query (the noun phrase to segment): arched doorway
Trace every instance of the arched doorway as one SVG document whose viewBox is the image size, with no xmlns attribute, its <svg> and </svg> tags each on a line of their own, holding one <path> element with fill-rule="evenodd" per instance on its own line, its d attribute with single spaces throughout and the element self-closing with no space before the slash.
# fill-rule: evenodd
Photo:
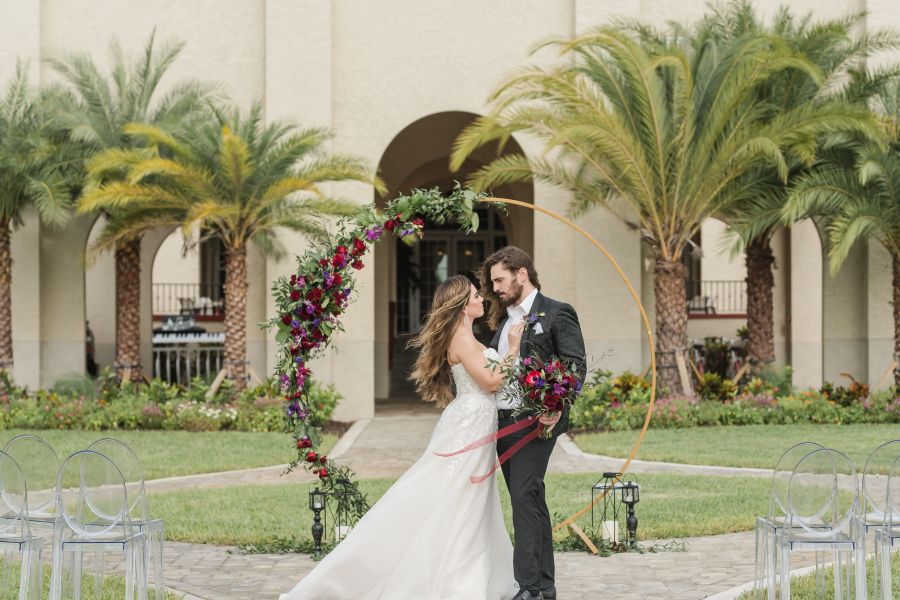
<svg viewBox="0 0 900 600">
<path fill-rule="evenodd" d="M 475 281 L 475 272 L 483 260 L 495 250 L 507 244 L 514 244 L 532 253 L 534 242 L 533 215 L 528 211 L 515 211 L 505 214 L 492 207 L 478 207 L 480 226 L 478 233 L 466 236 L 452 225 L 426 224 L 425 238 L 410 247 L 395 239 L 386 239 L 375 246 L 376 340 L 375 399 L 415 399 L 414 390 L 407 377 L 416 354 L 405 347 L 430 307 L 434 289 L 448 276 L 461 273 Z M 379 163 L 379 172 L 388 187 L 387 199 L 417 188 L 438 188 L 448 193 L 458 181 L 463 182 L 474 172 L 501 154 L 524 152 L 515 140 L 510 140 L 501 152 L 497 147 L 484 147 L 470 157 L 457 173 L 449 171 L 449 159 L 453 143 L 460 132 L 478 116 L 469 112 L 452 111 L 433 114 L 413 122 L 397 134 L 388 146 Z M 532 183 L 504 185 L 492 191 L 495 195 L 533 202 L 534 192 Z M 490 332 L 483 325 L 476 332 L 485 339 L 489 339 Z M 383 205 L 384 198 L 376 198 L 376 202 Z"/>
</svg>

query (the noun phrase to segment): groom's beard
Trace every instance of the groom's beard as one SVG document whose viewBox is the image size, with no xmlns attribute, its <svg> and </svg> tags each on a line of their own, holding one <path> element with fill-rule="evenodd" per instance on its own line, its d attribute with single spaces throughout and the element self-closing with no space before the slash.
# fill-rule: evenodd
<svg viewBox="0 0 900 600">
<path fill-rule="evenodd" d="M 510 293 L 500 298 L 500 303 L 504 308 L 517 305 L 522 299 L 523 286 L 515 281 L 511 283 Z"/>
</svg>

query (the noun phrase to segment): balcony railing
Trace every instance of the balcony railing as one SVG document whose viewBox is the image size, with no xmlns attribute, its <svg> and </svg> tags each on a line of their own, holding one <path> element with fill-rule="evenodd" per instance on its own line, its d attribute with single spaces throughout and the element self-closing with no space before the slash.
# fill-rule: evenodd
<svg viewBox="0 0 900 600">
<path fill-rule="evenodd" d="M 746 282 L 742 280 L 687 280 L 686 285 L 688 312 L 694 315 L 702 314 L 713 315 L 740 315 L 746 313 Z"/>
<path fill-rule="evenodd" d="M 224 364 L 224 333 L 158 333 L 153 336 L 153 376 L 168 382 L 190 387 L 191 379 L 197 376 L 207 379 L 215 377 Z"/>
<path fill-rule="evenodd" d="M 224 296 L 222 286 L 216 286 L 211 284 L 191 283 L 154 283 L 152 287 L 153 304 L 152 311 L 154 315 L 184 315 L 210 317 L 220 317 L 224 315 Z"/>
</svg>

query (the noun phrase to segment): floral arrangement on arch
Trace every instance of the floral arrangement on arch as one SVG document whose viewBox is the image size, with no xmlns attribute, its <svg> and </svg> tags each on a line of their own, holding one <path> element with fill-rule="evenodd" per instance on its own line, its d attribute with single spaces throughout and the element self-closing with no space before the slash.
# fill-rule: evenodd
<svg viewBox="0 0 900 600">
<path fill-rule="evenodd" d="M 338 221 L 338 233 L 312 245 L 298 260 L 296 272 L 290 276 L 277 279 L 272 287 L 278 315 L 264 324 L 266 328 L 275 328 L 279 348 L 275 370 L 285 402 L 286 428 L 290 432 L 297 451 L 297 458 L 290 463 L 288 471 L 301 465 L 318 477 L 325 488 L 329 490 L 337 479 L 353 480 L 353 471 L 319 453 L 322 419 L 310 401 L 309 394 L 312 373 L 308 365 L 310 360 L 322 354 L 337 331 L 343 330 L 341 319 L 353 296 L 356 272 L 365 266 L 364 259 L 372 244 L 385 235 L 394 235 L 410 242 L 422 236 L 426 220 L 439 224 L 456 222 L 467 234 L 476 231 L 480 222 L 473 205 L 485 196 L 458 185 L 445 197 L 439 189 L 415 190 L 408 196 L 400 196 L 391 201 L 379 212 L 373 204 L 363 207 L 357 216 Z"/>
</svg>

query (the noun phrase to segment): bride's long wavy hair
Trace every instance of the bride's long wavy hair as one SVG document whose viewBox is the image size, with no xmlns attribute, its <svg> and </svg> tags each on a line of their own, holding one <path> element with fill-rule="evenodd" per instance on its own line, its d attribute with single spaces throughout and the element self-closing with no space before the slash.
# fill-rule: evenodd
<svg viewBox="0 0 900 600">
<path fill-rule="evenodd" d="M 417 391 L 424 401 L 436 403 L 438 407 L 444 407 L 453 399 L 452 376 L 448 358 L 448 349 L 461 318 L 461 314 L 469 299 L 472 285 L 467 277 L 460 275 L 454 275 L 442 282 L 436 289 L 431 309 L 419 334 L 408 343 L 410 347 L 421 348 L 410 377 L 416 384 Z"/>
</svg>

